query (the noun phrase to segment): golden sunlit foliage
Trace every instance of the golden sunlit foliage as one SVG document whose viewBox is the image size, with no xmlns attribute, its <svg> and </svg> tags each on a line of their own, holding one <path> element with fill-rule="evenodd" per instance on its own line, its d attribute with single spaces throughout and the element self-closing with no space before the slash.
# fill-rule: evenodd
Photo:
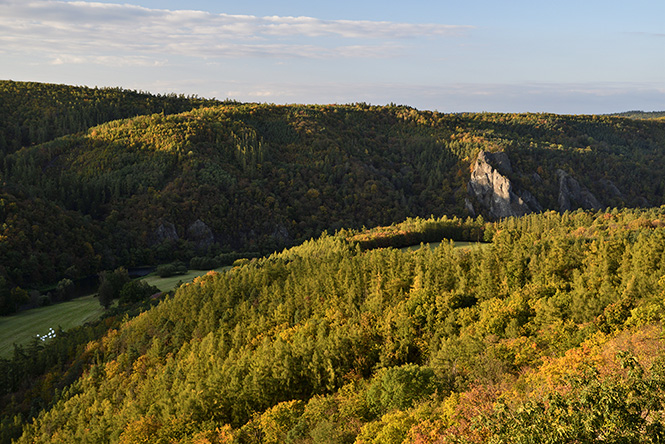
<svg viewBox="0 0 665 444">
<path fill-rule="evenodd" d="M 399 442 L 608 442 L 658 442 L 663 436 L 665 397 L 665 366 L 660 319 L 656 306 L 665 294 L 665 233 L 656 221 L 665 217 L 665 209 L 600 212 L 547 213 L 491 223 L 474 221 L 494 236 L 485 248 L 457 249 L 445 241 L 435 248 L 423 247 L 415 251 L 386 248 L 362 250 L 344 233 L 328 235 L 263 259 L 254 259 L 225 273 L 211 273 L 179 289 L 175 296 L 88 344 L 80 378 L 61 390 L 33 423 L 25 425 L 19 442 L 86 442 L 137 442 L 149 436 L 152 442 Z M 422 228 L 438 222 L 433 218 L 416 223 Z M 8 434 L 19 430 L 9 422 L 2 429 Z M 17 389 L 5 384 L 7 396 Z M 21 359 L 6 364 L 12 369 Z"/>
</svg>

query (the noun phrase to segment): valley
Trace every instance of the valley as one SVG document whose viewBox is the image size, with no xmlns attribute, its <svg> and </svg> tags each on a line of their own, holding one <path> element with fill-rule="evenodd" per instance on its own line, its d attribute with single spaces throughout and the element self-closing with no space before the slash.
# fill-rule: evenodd
<svg viewBox="0 0 665 444">
<path fill-rule="evenodd" d="M 6 81 L 0 83 L 0 309 L 7 316 L 45 289 L 69 280 L 140 266 L 217 270 L 144 280 L 164 291 L 178 287 L 168 298 L 128 297 L 104 310 L 91 296 L 34 310 L 37 315 L 51 309 L 54 317 L 25 320 L 33 309 L 0 318 L 0 328 L 35 337 L 61 325 L 55 338 L 29 342 L 8 354 L 9 340 L 0 343 L 0 443 L 321 443 L 662 442 L 665 438 L 665 358 L 662 331 L 665 288 L 665 126 L 661 114 L 583 115 L 471 113 L 447 114 L 394 105 L 271 105 Z"/>
</svg>

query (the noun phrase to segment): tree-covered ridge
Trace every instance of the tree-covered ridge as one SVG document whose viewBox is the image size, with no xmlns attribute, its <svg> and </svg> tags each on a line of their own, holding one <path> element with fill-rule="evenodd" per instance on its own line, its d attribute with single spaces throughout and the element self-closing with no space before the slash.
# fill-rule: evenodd
<svg viewBox="0 0 665 444">
<path fill-rule="evenodd" d="M 509 175 L 515 184 L 531 192 L 544 208 L 558 209 L 559 178 L 557 171 L 562 170 L 576 178 L 597 197 L 602 207 L 626 206 L 631 207 L 661 205 L 665 184 L 662 179 L 663 157 L 662 148 L 665 144 L 665 121 L 635 120 L 605 116 L 564 116 L 549 114 L 513 114 L 483 113 L 468 115 L 469 132 L 482 141 L 486 151 L 503 151 L 508 154 L 515 171 Z"/>
<path fill-rule="evenodd" d="M 302 242 L 325 231 L 386 225 L 409 217 L 470 216 L 467 186 L 472 165 L 480 151 L 507 153 L 514 167 L 509 176 L 514 185 L 532 193 L 545 209 L 559 209 L 560 170 L 573 177 L 599 198 L 599 208 L 663 205 L 665 128 L 663 122 L 596 116 L 561 116 L 549 114 L 444 114 L 397 106 L 370 106 L 366 104 L 315 106 L 224 103 L 171 115 L 159 113 L 105 123 L 80 133 L 23 149 L 4 158 L 1 172 L 6 194 L 38 199 L 87 217 L 87 229 L 97 233 L 119 233 L 112 243 L 101 237 L 90 243 L 106 269 L 178 259 L 186 261 L 195 256 L 214 256 L 234 250 L 267 253 Z M 4 279 L 12 285 L 30 285 L 34 270 L 2 262 Z M 62 275 L 65 269 L 44 246 L 51 268 L 44 276 Z M 22 255 L 20 242 L 10 246 Z M 8 226 L 13 234 L 26 231 Z"/>
<path fill-rule="evenodd" d="M 455 188 L 463 187 L 463 178 L 446 177 L 440 168 L 437 181 L 426 175 L 426 165 L 440 157 L 448 169 L 458 167 L 446 150 L 421 149 L 418 140 L 406 140 L 408 133 L 399 136 L 406 145 L 398 149 L 383 149 L 384 140 L 397 120 L 393 113 L 378 109 L 369 110 L 362 107 L 339 107 L 339 111 L 349 115 L 343 121 L 355 121 L 353 127 L 328 114 L 327 108 L 248 106 L 231 105 L 171 116 L 156 115 L 109 123 L 92 129 L 86 135 L 66 137 L 46 144 L 25 149 L 5 159 L 3 176 L 10 191 L 44 198 L 65 208 L 92 216 L 94 224 L 134 228 L 127 234 L 128 242 L 115 245 L 121 250 L 111 254 L 124 264 L 154 260 L 154 232 L 163 222 L 174 223 L 180 237 L 184 238 L 188 227 L 198 219 L 203 220 L 213 231 L 220 247 L 270 251 L 329 229 L 386 223 L 408 216 L 443 213 L 446 208 L 458 206 L 451 193 L 436 193 L 439 189 L 451 190 L 450 179 L 456 181 Z M 182 251 L 188 249 L 177 243 L 164 248 Z M 376 127 L 369 139 L 364 131 L 369 127 Z M 347 131 L 344 142 L 334 139 Z M 338 126 L 330 136 L 328 124 Z M 127 243 L 137 248 L 130 252 Z"/>
<path fill-rule="evenodd" d="M 87 345 L 83 376 L 57 394 L 52 405 L 26 427 L 17 442 L 199 442 L 384 442 L 660 442 L 663 438 L 665 395 L 662 327 L 665 262 L 665 208 L 601 212 L 547 213 L 492 223 L 480 222 L 492 237 L 492 245 L 474 249 L 457 249 L 445 242 L 435 249 L 424 247 L 414 252 L 391 249 L 362 250 L 344 234 L 323 237 L 222 274 L 211 274 L 179 289 L 176 295 Z"/>
<path fill-rule="evenodd" d="M 10 277 L 10 282 L 25 287 L 31 283 L 48 282 L 56 282 L 64 277 L 75 278 L 96 273 L 103 262 L 101 256 L 114 237 L 112 233 L 100 231 L 101 228 L 78 212 L 64 210 L 53 203 L 41 198 L 29 198 L 3 193 L 0 196 L 0 218 L 3 222 L 0 233 L 0 257 L 2 257 L 2 277 Z M 4 314 L 15 310 L 5 310 L 5 304 L 10 302 L 0 297 L 0 312 Z M 0 285 L 0 296 L 7 289 L 4 285 Z M 105 236 L 110 236 L 107 241 L 103 241 Z"/>
<path fill-rule="evenodd" d="M 5 80 L 0 82 L 0 153 L 13 152 L 23 147 L 41 143 L 66 135 L 83 131 L 91 127 L 108 121 L 148 114 L 159 113 L 171 114 L 183 112 L 202 105 L 216 103 L 216 101 L 175 95 L 156 95 L 117 88 L 95 88 Z"/>
<path fill-rule="evenodd" d="M 630 111 L 614 114 L 610 114 L 613 116 L 624 117 L 636 119 L 661 119 L 665 118 L 665 111 L 646 111 L 648 112 L 635 110 L 634 111 Z"/>
</svg>

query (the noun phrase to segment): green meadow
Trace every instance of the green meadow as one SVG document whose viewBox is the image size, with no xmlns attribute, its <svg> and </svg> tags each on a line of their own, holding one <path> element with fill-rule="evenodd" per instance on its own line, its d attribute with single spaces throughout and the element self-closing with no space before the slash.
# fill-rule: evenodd
<svg viewBox="0 0 665 444">
<path fill-rule="evenodd" d="M 0 317 L 0 358 L 9 358 L 13 352 L 13 344 L 25 345 L 30 343 L 35 337 L 46 335 L 51 328 L 66 330 L 97 319 L 103 314 L 104 310 L 97 300 L 96 295 L 91 295 L 44 307 L 27 310 L 12 315 Z"/>
<path fill-rule="evenodd" d="M 17 313 L 13 315 L 0 317 L 0 358 L 10 358 L 13 352 L 13 344 L 28 345 L 35 337 L 47 335 L 51 328 L 66 330 L 98 319 L 104 311 L 95 294 L 48 306 L 32 309 Z M 208 272 L 204 270 L 192 270 L 185 274 L 164 278 L 155 275 L 149 275 L 142 279 L 155 286 L 161 291 L 170 291 L 180 282 L 185 283 L 192 282 L 195 278 Z M 231 267 L 222 267 L 215 270 L 221 272 Z"/>
</svg>

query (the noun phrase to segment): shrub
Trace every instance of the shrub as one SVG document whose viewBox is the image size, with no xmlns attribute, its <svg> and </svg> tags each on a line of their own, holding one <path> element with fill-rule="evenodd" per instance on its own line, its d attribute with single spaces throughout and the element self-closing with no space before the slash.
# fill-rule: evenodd
<svg viewBox="0 0 665 444">
<path fill-rule="evenodd" d="M 52 300 L 50 295 L 48 294 L 44 294 L 39 297 L 39 301 L 38 302 L 39 306 L 48 306 L 52 304 Z"/>
<path fill-rule="evenodd" d="M 383 369 L 377 374 L 371 383 L 367 393 L 368 403 L 378 416 L 395 409 L 402 410 L 410 408 L 417 402 L 435 393 L 437 388 L 434 371 L 430 367 L 407 364 L 402 366 Z"/>
<path fill-rule="evenodd" d="M 235 266 L 240 266 L 247 265 L 250 261 L 250 260 L 246 258 L 242 258 L 234 261 L 232 265 Z"/>
<path fill-rule="evenodd" d="M 134 280 L 126 283 L 122 288 L 119 295 L 120 303 L 127 304 L 141 301 L 156 293 L 160 293 L 157 287 L 153 286 L 142 280 Z"/>
<path fill-rule="evenodd" d="M 178 261 L 173 263 L 161 265 L 156 268 L 156 272 L 161 278 L 170 277 L 176 275 L 181 275 L 187 273 L 188 270 L 184 263 Z"/>
</svg>

